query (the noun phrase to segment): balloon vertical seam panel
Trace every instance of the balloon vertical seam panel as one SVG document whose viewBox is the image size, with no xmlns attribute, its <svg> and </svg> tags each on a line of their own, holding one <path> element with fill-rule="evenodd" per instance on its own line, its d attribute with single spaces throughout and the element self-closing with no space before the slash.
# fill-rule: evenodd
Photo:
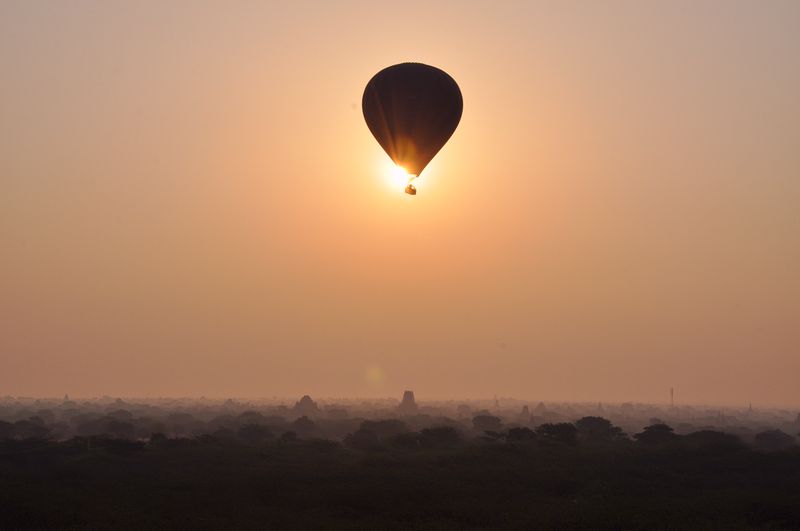
<svg viewBox="0 0 800 531">
<path fill-rule="evenodd" d="M 420 63 L 401 63 L 383 69 L 373 76 L 367 84 L 362 99 L 362 111 L 369 130 L 393 162 L 413 175 L 419 175 L 455 132 L 463 112 L 463 97 L 458 85 L 452 77 L 441 69 Z"/>
</svg>

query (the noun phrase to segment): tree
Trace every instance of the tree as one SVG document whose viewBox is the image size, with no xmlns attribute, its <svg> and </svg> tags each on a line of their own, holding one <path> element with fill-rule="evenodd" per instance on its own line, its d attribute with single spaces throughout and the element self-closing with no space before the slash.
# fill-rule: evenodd
<svg viewBox="0 0 800 531">
<path fill-rule="evenodd" d="M 13 438 L 14 432 L 14 425 L 8 422 L 2 421 L 0 419 L 0 440 L 9 439 Z"/>
<path fill-rule="evenodd" d="M 46 438 L 50 430 L 34 417 L 28 420 L 21 420 L 14 423 L 14 434 L 17 439 L 42 439 Z"/>
<path fill-rule="evenodd" d="M 274 437 L 273 436 L 272 432 L 265 426 L 258 424 L 245 424 L 239 428 L 237 434 L 238 438 L 247 443 L 255 445 L 263 442 Z"/>
<path fill-rule="evenodd" d="M 672 427 L 662 423 L 646 426 L 643 432 L 634 435 L 634 437 L 639 443 L 651 445 L 662 444 L 671 442 L 677 440 L 678 436 L 674 432 Z"/>
<path fill-rule="evenodd" d="M 310 419 L 306 416 L 302 416 L 291 423 L 292 431 L 301 436 L 306 436 L 310 435 L 315 432 L 317 427 L 315 423 Z"/>
<path fill-rule="evenodd" d="M 537 437 L 534 431 L 526 427 L 515 427 L 508 430 L 507 441 L 517 442 L 521 442 L 534 440 Z"/>
<path fill-rule="evenodd" d="M 688 445 L 697 449 L 712 450 L 715 452 L 740 450 L 744 448 L 742 441 L 735 435 L 713 430 L 700 430 L 683 436 L 683 441 Z"/>
<path fill-rule="evenodd" d="M 133 415 L 130 411 L 123 409 L 118 409 L 110 412 L 105 415 L 121 421 L 129 421 L 133 419 Z"/>
<path fill-rule="evenodd" d="M 131 423 L 112 419 L 106 423 L 105 434 L 117 438 L 131 440 L 135 438 L 135 427 Z"/>
<path fill-rule="evenodd" d="M 500 418 L 492 415 L 476 415 L 472 420 L 474 428 L 482 432 L 491 431 L 502 431 L 502 423 Z"/>
<path fill-rule="evenodd" d="M 573 424 L 569 423 L 546 423 L 537 427 L 535 434 L 545 441 L 566 444 L 573 444 L 576 440 L 577 434 L 577 430 Z"/>
<path fill-rule="evenodd" d="M 232 429 L 226 428 L 220 428 L 216 430 L 211 434 L 213 438 L 219 441 L 231 441 L 235 439 L 236 435 Z"/>
<path fill-rule="evenodd" d="M 280 436 L 279 441 L 282 443 L 289 444 L 293 443 L 297 441 L 297 434 L 293 431 L 286 431 Z"/>
<path fill-rule="evenodd" d="M 407 432 L 405 433 L 401 433 L 391 438 L 391 444 L 396 447 L 406 449 L 412 449 L 420 447 L 421 443 L 421 435 L 417 432 Z"/>
<path fill-rule="evenodd" d="M 453 427 L 449 426 L 440 426 L 438 427 L 426 428 L 421 431 L 421 435 L 420 444 L 423 446 L 436 447 L 449 446 L 453 446 L 457 444 L 461 441 L 461 435 L 459 431 Z"/>
<path fill-rule="evenodd" d="M 578 437 L 582 440 L 592 442 L 606 442 L 625 439 L 626 436 L 622 429 L 613 425 L 609 420 L 602 417 L 592 416 L 587 416 L 576 421 L 575 426 L 578 433 Z"/>
<path fill-rule="evenodd" d="M 165 434 L 161 433 L 152 433 L 149 438 L 148 444 L 152 446 L 160 446 L 164 444 L 168 439 Z"/>
<path fill-rule="evenodd" d="M 760 450 L 771 452 L 789 449 L 795 445 L 795 438 L 779 429 L 777 429 L 761 432 L 755 435 L 755 444 Z"/>
<path fill-rule="evenodd" d="M 248 424 L 265 424 L 265 417 L 261 413 L 256 411 L 249 410 L 244 412 L 239 415 L 238 419 L 243 425 Z"/>
<path fill-rule="evenodd" d="M 145 448 L 145 443 L 141 441 L 136 441 L 120 438 L 92 438 L 94 444 L 98 447 L 103 448 L 112 453 L 119 455 L 127 455 L 141 451 Z"/>
<path fill-rule="evenodd" d="M 386 419 L 382 420 L 366 420 L 361 423 L 360 430 L 365 430 L 373 433 L 380 440 L 391 438 L 400 434 L 410 431 L 406 423 L 397 419 Z"/>
<path fill-rule="evenodd" d="M 346 436 L 344 440 L 345 445 L 354 448 L 364 450 L 376 447 L 380 444 L 379 439 L 375 433 L 369 430 L 361 428 L 355 432 Z"/>
</svg>

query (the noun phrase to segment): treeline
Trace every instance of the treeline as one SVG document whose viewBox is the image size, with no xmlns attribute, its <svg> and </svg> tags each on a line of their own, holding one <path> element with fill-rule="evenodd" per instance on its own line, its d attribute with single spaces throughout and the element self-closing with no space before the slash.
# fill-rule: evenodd
<svg viewBox="0 0 800 531">
<path fill-rule="evenodd" d="M 404 419 L 361 420 L 340 440 L 323 439 L 285 419 L 283 425 L 247 414 L 234 425 L 198 435 L 176 437 L 154 432 L 143 438 L 112 435 L 79 435 L 62 441 L 43 437 L 5 438 L 0 445 L 0 529 L 586 529 L 800 529 L 800 452 L 793 437 L 782 432 L 762 432 L 755 447 L 730 434 L 709 429 L 681 435 L 659 422 L 629 436 L 603 417 L 588 416 L 571 423 L 546 423 L 535 427 L 507 426 L 491 415 L 476 415 L 468 422 L 417 428 Z"/>
<path fill-rule="evenodd" d="M 744 444 L 736 435 L 708 429 L 680 435 L 665 423 L 657 422 L 630 437 L 607 419 L 596 416 L 586 416 L 573 423 L 546 423 L 535 426 L 505 425 L 500 417 L 486 413 L 475 415 L 469 423 L 442 417 L 435 418 L 420 415 L 406 419 L 367 420 L 355 418 L 311 418 L 303 416 L 290 420 L 282 416 L 266 415 L 256 411 L 219 415 L 205 421 L 184 412 L 173 412 L 161 418 L 137 417 L 122 408 L 99 415 L 82 413 L 60 420 L 45 413 L 12 422 L 0 420 L 0 440 L 95 438 L 145 442 L 154 440 L 202 438 L 206 440 L 237 441 L 247 444 L 258 444 L 273 440 L 326 439 L 341 443 L 347 447 L 365 450 L 388 446 L 403 448 L 456 445 L 469 441 L 488 443 L 533 442 L 544 444 L 633 444 L 662 444 L 682 442 L 689 444 L 711 444 L 731 446 Z M 797 443 L 794 436 L 777 429 L 770 429 L 755 434 L 750 445 L 765 451 L 776 451 L 790 448 Z"/>
</svg>

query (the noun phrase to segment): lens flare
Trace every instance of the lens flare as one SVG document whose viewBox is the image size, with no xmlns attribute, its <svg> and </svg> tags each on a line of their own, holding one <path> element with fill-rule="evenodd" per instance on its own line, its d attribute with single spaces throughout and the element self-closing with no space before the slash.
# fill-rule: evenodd
<svg viewBox="0 0 800 531">
<path fill-rule="evenodd" d="M 385 379 L 385 373 L 383 369 L 377 366 L 372 366 L 367 368 L 365 375 L 365 378 L 368 384 L 372 386 L 379 387 L 384 383 Z"/>
<path fill-rule="evenodd" d="M 402 190 L 409 184 L 410 180 L 414 178 L 414 176 L 408 173 L 403 167 L 393 164 L 390 171 L 390 177 L 393 187 Z"/>
</svg>

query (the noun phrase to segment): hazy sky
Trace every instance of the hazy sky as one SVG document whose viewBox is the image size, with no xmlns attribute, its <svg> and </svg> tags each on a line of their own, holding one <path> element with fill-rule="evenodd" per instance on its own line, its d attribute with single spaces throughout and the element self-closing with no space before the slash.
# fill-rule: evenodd
<svg viewBox="0 0 800 531">
<path fill-rule="evenodd" d="M 0 1 L 0 395 L 72 395 L 395 396 L 414 388 L 418 398 L 513 396 L 530 399 L 667 401 L 672 386 L 678 402 L 800 405 L 800 1 L 638 2 L 50 2 Z M 363 122 L 359 103 L 365 83 L 381 68 L 403 61 L 426 62 L 450 72 L 464 93 L 464 115 L 456 133 L 418 180 L 419 195 L 411 197 L 389 178 L 391 165 Z"/>
</svg>

